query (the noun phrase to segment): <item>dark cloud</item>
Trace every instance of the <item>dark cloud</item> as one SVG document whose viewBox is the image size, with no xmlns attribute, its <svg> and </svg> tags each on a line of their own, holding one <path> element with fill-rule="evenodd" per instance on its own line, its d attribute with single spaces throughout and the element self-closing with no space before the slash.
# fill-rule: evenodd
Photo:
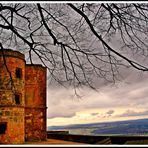
<svg viewBox="0 0 148 148">
<path fill-rule="evenodd" d="M 138 112 L 131 110 L 126 110 L 126 112 L 120 115 L 117 116 L 120 117 L 125 117 L 138 116 L 143 116 L 148 115 L 148 110 L 144 111 L 139 111 L 141 112 L 136 111 Z"/>
<path fill-rule="evenodd" d="M 49 119 L 61 117 L 59 118 L 64 117 L 65 117 L 69 118 L 75 116 L 75 113 L 74 112 L 70 112 L 66 113 L 61 111 L 62 112 L 53 111 L 55 112 L 48 113 L 47 118 Z"/>
<path fill-rule="evenodd" d="M 110 110 L 106 112 L 106 114 L 111 115 L 114 113 L 114 110 Z"/>
<path fill-rule="evenodd" d="M 95 116 L 99 115 L 99 113 L 91 113 L 91 116 Z"/>
</svg>

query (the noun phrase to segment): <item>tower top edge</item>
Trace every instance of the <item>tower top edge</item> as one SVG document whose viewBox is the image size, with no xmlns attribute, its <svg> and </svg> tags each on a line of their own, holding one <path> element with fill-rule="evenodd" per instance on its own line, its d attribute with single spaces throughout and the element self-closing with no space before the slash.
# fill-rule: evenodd
<svg viewBox="0 0 148 148">
<path fill-rule="evenodd" d="M 8 49 L 3 49 L 5 50 L 0 50 L 0 57 L 1 55 L 2 57 L 4 52 L 4 56 L 7 57 L 9 56 L 10 57 L 14 57 L 19 58 L 25 60 L 25 55 L 20 52 L 16 50 Z"/>
<path fill-rule="evenodd" d="M 26 64 L 27 67 L 31 67 L 36 68 L 34 67 L 38 68 L 41 68 L 46 69 L 46 67 L 45 67 L 41 64 Z"/>
</svg>

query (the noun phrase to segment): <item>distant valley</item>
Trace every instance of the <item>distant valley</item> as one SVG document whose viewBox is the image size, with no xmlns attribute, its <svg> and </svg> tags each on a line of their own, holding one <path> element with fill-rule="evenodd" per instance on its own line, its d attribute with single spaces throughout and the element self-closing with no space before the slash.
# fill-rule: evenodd
<svg viewBox="0 0 148 148">
<path fill-rule="evenodd" d="M 50 126 L 48 127 L 48 131 L 60 130 L 65 131 L 69 131 L 70 134 L 90 135 L 143 135 L 147 136 L 148 134 L 148 119 L 140 119 L 136 120 L 129 120 L 125 121 L 109 122 L 98 123 L 84 124 L 79 124 L 63 126 Z"/>
</svg>

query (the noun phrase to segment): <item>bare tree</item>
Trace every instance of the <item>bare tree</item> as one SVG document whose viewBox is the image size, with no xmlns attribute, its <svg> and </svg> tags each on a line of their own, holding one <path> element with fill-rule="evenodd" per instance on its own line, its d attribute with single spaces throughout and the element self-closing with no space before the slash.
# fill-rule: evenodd
<svg viewBox="0 0 148 148">
<path fill-rule="evenodd" d="M 121 67 L 122 68 L 127 68 L 131 67 L 140 71 L 148 71 L 148 68 L 143 61 L 141 62 L 140 60 L 147 57 L 148 53 L 148 3 L 105 3 L 65 4 L 52 4 L 48 3 L 36 4 L 20 4 L 12 3 L 8 4 L 0 3 L 0 33 L 1 51 L 4 48 L 13 48 L 23 52 L 28 55 L 27 60 L 28 62 L 33 63 L 37 62 L 42 64 L 48 69 L 51 79 L 63 85 L 66 84 L 76 87 L 84 85 L 94 88 L 93 83 L 95 79 L 102 79 L 111 82 L 115 82 L 119 77 Z M 132 54 L 136 55 L 135 59 Z M 114 40 L 118 42 L 113 42 Z"/>
</svg>

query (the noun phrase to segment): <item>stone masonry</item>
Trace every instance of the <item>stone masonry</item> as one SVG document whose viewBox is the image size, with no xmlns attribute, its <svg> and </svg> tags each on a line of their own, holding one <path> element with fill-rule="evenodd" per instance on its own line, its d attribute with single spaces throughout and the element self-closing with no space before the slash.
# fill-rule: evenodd
<svg viewBox="0 0 148 148">
<path fill-rule="evenodd" d="M 42 140 L 46 140 L 47 135 L 46 134 L 46 68 L 41 65 L 36 65 L 26 64 L 25 58 L 23 54 L 17 51 L 14 51 L 9 49 L 5 49 L 0 51 L 0 144 L 22 144 L 26 141 Z"/>
</svg>

